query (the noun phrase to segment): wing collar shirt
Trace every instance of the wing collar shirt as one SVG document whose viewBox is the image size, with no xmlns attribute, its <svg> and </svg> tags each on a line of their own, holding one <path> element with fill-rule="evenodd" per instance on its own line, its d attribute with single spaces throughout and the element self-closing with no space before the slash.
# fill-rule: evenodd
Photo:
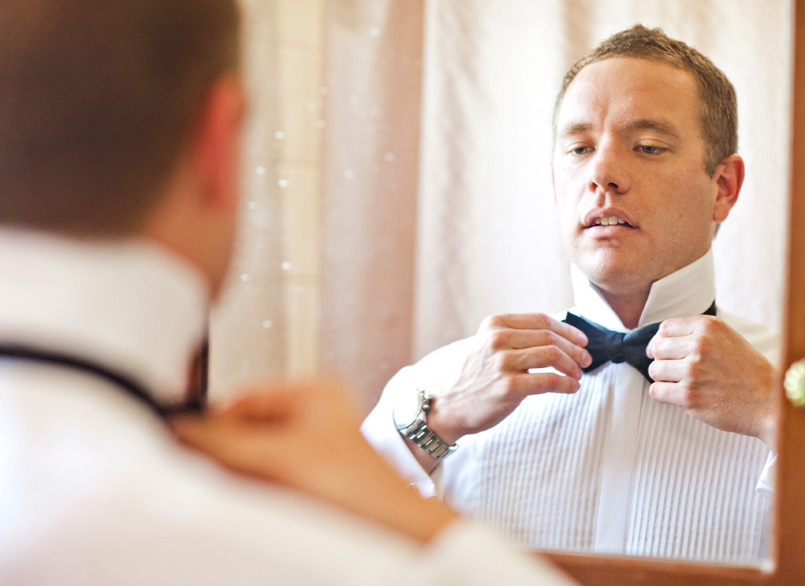
<svg viewBox="0 0 805 586">
<path fill-rule="evenodd" d="M 657 403 L 648 394 L 649 383 L 629 364 L 606 364 L 582 377 L 581 389 L 573 395 L 547 393 L 527 398 L 508 418 L 494 428 L 459 440 L 459 448 L 429 476 L 421 469 L 394 428 L 391 413 L 394 397 L 413 388 L 428 388 L 429 381 L 438 379 L 435 373 L 458 372 L 470 347 L 468 339 L 443 347 L 395 375 L 362 428 L 368 440 L 425 494 L 441 496 L 458 508 L 478 516 L 526 547 L 741 562 L 762 558 L 768 502 L 757 490 L 769 451 L 760 440 L 717 430 L 695 420 L 678 408 Z M 638 327 L 675 317 L 702 314 L 715 299 L 714 271 L 711 251 L 700 259 L 653 284 Z M 572 273 L 575 306 L 570 310 L 615 331 L 628 331 L 585 276 L 574 267 Z M 776 364 L 779 339 L 770 329 L 719 310 L 717 314 Z"/>
<path fill-rule="evenodd" d="M 107 380 L 89 372 L 61 366 L 0 358 L 0 584 L 162 585 L 267 584 L 296 585 L 410 583 L 409 572 L 414 567 L 422 584 L 487 584 L 503 569 L 512 568 L 514 584 L 568 583 L 550 567 L 510 552 L 486 531 L 466 522 L 456 522 L 425 549 L 397 536 L 275 487 L 238 478 L 176 445 L 155 413 Z M 131 378 L 151 391 L 162 404 L 184 400 L 187 362 L 204 331 L 207 302 L 206 283 L 193 267 L 153 245 L 138 240 L 119 244 L 85 243 L 5 229 L 0 230 L 0 344 L 21 344 L 86 359 Z"/>
</svg>

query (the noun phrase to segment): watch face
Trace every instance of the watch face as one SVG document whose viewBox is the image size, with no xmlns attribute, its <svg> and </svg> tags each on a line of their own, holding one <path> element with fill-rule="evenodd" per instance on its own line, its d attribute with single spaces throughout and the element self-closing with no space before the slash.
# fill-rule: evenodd
<svg viewBox="0 0 805 586">
<path fill-rule="evenodd" d="M 398 430 L 404 429 L 410 426 L 417 420 L 422 409 L 422 394 L 418 391 L 413 390 L 410 392 L 401 393 L 396 397 L 393 412 L 393 417 L 395 425 Z"/>
</svg>

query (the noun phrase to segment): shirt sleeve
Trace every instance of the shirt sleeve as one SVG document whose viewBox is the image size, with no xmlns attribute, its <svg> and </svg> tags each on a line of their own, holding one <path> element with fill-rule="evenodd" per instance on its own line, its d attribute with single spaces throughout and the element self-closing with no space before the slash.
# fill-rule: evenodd
<svg viewBox="0 0 805 586">
<path fill-rule="evenodd" d="M 770 452 L 760 476 L 756 489 L 758 493 L 767 498 L 773 498 L 775 493 L 776 461 L 776 453 Z"/>
<path fill-rule="evenodd" d="M 424 498 L 434 497 L 442 498 L 444 483 L 444 465 L 439 465 L 430 476 L 423 469 L 394 425 L 393 418 L 393 407 L 396 403 L 395 399 L 401 393 L 410 393 L 418 389 L 430 391 L 453 373 L 458 377 L 470 348 L 471 338 L 467 338 L 442 347 L 427 355 L 414 365 L 403 368 L 387 384 L 378 403 L 363 423 L 361 430 L 367 440 L 399 473 L 416 487 Z M 459 469 L 455 464 L 456 456 L 450 456 L 452 470 Z M 459 451 L 463 451 L 464 438 L 459 442 Z"/>
<path fill-rule="evenodd" d="M 419 464 L 393 423 L 393 407 L 395 403 L 395 397 L 401 393 L 410 392 L 417 388 L 412 371 L 416 367 L 406 367 L 397 373 L 387 384 L 379 401 L 362 425 L 361 432 L 374 449 L 395 468 L 397 472 L 417 488 L 423 498 L 441 496 L 441 487 L 437 487 L 436 482 Z"/>
</svg>

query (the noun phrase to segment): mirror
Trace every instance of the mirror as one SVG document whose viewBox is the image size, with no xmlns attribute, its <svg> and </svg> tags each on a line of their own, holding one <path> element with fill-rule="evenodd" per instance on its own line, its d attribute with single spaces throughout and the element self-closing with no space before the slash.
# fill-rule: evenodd
<svg viewBox="0 0 805 586">
<path fill-rule="evenodd" d="M 323 370 L 339 374 L 356 389 L 356 398 L 367 412 L 392 374 L 441 344 L 473 334 L 483 316 L 504 311 L 562 311 L 572 303 L 567 263 L 555 225 L 550 176 L 551 108 L 564 72 L 579 57 L 605 37 L 636 22 L 662 27 L 669 35 L 695 45 L 728 75 L 738 91 L 740 151 L 748 167 L 741 198 L 714 243 L 719 306 L 751 319 L 780 329 L 786 226 L 791 5 L 788 1 L 685 0 L 673 3 L 625 3 L 619 0 L 530 2 L 514 0 L 405 2 L 388 0 L 252 0 L 243 2 L 247 26 L 246 73 L 253 101 L 251 126 L 244 151 L 244 208 L 239 253 L 230 287 L 212 322 L 212 393 L 220 396 L 239 381 L 258 374 L 298 374 Z"/>
</svg>

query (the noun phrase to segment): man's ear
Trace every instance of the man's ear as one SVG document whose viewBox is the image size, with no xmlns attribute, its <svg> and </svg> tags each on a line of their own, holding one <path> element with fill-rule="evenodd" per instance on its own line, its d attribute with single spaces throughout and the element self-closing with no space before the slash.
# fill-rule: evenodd
<svg viewBox="0 0 805 586">
<path fill-rule="evenodd" d="M 244 93 L 240 77 L 234 74 L 223 77 L 213 86 L 204 105 L 199 120 L 193 157 L 197 172 L 206 187 L 203 191 L 209 205 L 216 209 L 232 210 L 237 207 L 239 156 L 242 120 L 244 113 Z"/>
<path fill-rule="evenodd" d="M 723 222 L 727 217 L 731 209 L 737 201 L 744 178 L 745 171 L 743 159 L 738 154 L 733 154 L 726 158 L 722 162 L 717 168 L 713 178 L 717 189 L 713 215 L 713 220 L 718 223 Z"/>
</svg>

